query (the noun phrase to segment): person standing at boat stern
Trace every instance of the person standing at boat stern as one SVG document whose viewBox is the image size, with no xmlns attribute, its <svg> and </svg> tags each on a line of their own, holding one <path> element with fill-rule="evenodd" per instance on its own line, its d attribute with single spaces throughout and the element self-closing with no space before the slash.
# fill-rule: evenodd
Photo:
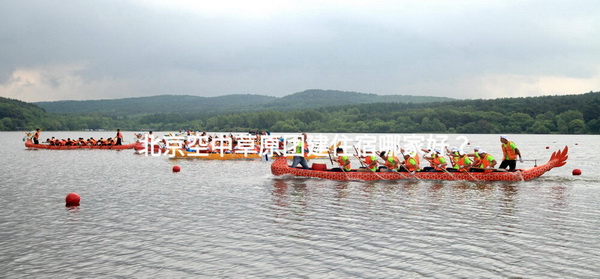
<svg viewBox="0 0 600 279">
<path fill-rule="evenodd" d="M 498 168 L 502 169 L 506 169 L 508 167 L 510 171 L 515 171 L 516 167 L 516 163 L 517 155 L 521 163 L 523 162 L 520 151 L 515 144 L 511 141 L 505 136 L 501 136 L 500 138 L 503 155 L 503 160 Z"/>
<path fill-rule="evenodd" d="M 35 144 L 39 144 L 39 139 L 40 133 L 41 133 L 39 128 L 37 129 L 36 130 L 36 131 L 33 136 L 33 143 Z"/>
<path fill-rule="evenodd" d="M 309 167 L 305 157 L 307 156 L 309 150 L 308 147 L 307 140 L 307 136 L 304 132 L 302 135 L 302 141 L 300 141 L 296 147 L 295 154 L 301 154 L 304 156 L 297 155 L 293 156 L 293 161 L 291 167 L 295 167 L 299 164 L 301 165 L 303 169 L 309 169 Z"/>
<path fill-rule="evenodd" d="M 120 129 L 117 129 L 116 140 L 116 145 L 122 145 L 122 141 L 123 137 L 122 132 L 121 134 Z"/>
</svg>

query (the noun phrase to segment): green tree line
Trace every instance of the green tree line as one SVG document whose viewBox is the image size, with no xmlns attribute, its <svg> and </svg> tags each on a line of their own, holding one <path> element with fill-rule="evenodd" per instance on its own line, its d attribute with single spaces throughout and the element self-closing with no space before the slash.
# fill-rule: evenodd
<svg viewBox="0 0 600 279">
<path fill-rule="evenodd" d="M 69 114 L 47 113 L 35 105 L 13 100 L 9 102 L 0 102 L 0 116 L 2 116 L 1 130 L 14 130 L 19 129 L 32 130 L 37 127 L 47 130 L 73 130 L 96 129 L 113 130 L 117 129 L 138 131 L 143 130 L 173 130 L 186 129 L 202 131 L 220 131 L 243 132 L 251 130 L 266 130 L 274 132 L 335 132 L 358 133 L 521 133 L 544 134 L 556 133 L 565 134 L 600 134 L 600 91 L 577 95 L 550 96 L 519 98 L 506 98 L 490 100 L 466 100 L 430 103 L 379 103 L 348 105 L 288 111 L 272 110 L 208 115 L 202 112 L 184 113 L 158 113 L 133 115 Z"/>
</svg>

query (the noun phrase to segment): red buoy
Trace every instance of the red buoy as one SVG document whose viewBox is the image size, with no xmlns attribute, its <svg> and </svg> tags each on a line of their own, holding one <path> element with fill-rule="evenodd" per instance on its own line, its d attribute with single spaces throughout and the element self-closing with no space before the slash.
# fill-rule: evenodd
<svg viewBox="0 0 600 279">
<path fill-rule="evenodd" d="M 180 170 L 181 170 L 179 166 L 175 165 L 177 166 L 173 166 L 173 172 L 180 172 Z"/>
<path fill-rule="evenodd" d="M 546 149 L 549 149 L 549 146 L 546 146 Z"/>
<path fill-rule="evenodd" d="M 582 173 L 580 169 L 574 169 L 572 172 L 573 175 L 581 175 L 581 173 Z"/>
<path fill-rule="evenodd" d="M 80 197 L 78 194 L 74 193 L 70 193 L 66 196 L 65 200 L 66 202 L 66 206 L 79 206 L 80 204 Z"/>
</svg>

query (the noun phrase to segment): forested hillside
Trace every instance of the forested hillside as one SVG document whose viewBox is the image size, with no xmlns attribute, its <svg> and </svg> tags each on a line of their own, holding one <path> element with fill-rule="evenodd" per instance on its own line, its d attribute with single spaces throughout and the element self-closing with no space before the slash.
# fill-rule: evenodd
<svg viewBox="0 0 600 279">
<path fill-rule="evenodd" d="M 454 100 L 450 98 L 440 97 L 397 95 L 381 95 L 329 90 L 307 90 L 279 98 L 277 97 L 258 95 L 229 95 L 214 97 L 204 97 L 184 95 L 166 95 L 147 97 L 105 100 L 39 102 L 35 103 L 50 113 L 77 114 L 95 114 L 107 116 L 131 116 L 141 114 L 168 113 L 194 113 L 200 116 L 205 117 L 223 113 L 246 112 L 269 110 L 284 111 L 288 110 L 309 109 L 340 105 L 385 102 L 421 103 Z"/>
<path fill-rule="evenodd" d="M 575 95 L 533 97 L 523 98 L 510 98 L 490 100 L 470 100 L 420 104 L 384 103 L 353 105 L 287 112 L 266 111 L 253 113 L 222 115 L 206 119 L 203 128 L 210 131 L 217 130 L 225 131 L 252 128 L 283 132 L 330 132 L 417 133 L 424 132 L 447 133 L 532 133 L 541 134 L 554 133 L 571 134 L 600 133 L 600 92 Z"/>
<path fill-rule="evenodd" d="M 33 130 L 41 125 L 45 125 L 48 120 L 46 113 L 43 109 L 35 105 L 17 100 L 0 97 L 0 131 L 23 130 Z"/>
<path fill-rule="evenodd" d="M 577 95 L 550 96 L 519 98 L 508 98 L 489 100 L 461 100 L 427 103 L 372 103 L 350 104 L 307 109 L 287 110 L 264 109 L 257 111 L 240 110 L 236 112 L 207 114 L 203 111 L 168 113 L 143 113 L 131 115 L 110 114 L 107 110 L 102 113 L 66 114 L 46 113 L 37 106 L 10 99 L 2 99 L 2 130 L 33 129 L 38 126 L 45 130 L 117 129 L 138 131 L 143 130 L 171 130 L 188 129 L 202 131 L 219 131 L 242 132 L 250 130 L 268 130 L 274 132 L 335 132 L 358 133 L 525 133 L 546 134 L 550 133 L 573 134 L 600 134 L 600 91 Z M 303 106 L 310 104 L 310 98 L 304 98 Z M 289 101 L 293 102 L 297 96 L 289 95 Z M 165 102 L 171 97 L 165 96 Z"/>
</svg>

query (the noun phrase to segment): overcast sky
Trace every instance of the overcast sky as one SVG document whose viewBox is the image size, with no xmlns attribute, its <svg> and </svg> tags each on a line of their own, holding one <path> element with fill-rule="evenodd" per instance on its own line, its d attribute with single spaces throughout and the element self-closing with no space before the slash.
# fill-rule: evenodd
<svg viewBox="0 0 600 279">
<path fill-rule="evenodd" d="M 386 1 L 366 0 L 314 1 L 256 0 L 250 1 L 216 0 L 204 1 L 182 0 L 0 0 L 0 96 L 27 101 L 106 99 L 172 94 L 215 96 L 230 94 L 254 94 L 282 96 L 309 89 L 326 89 L 381 94 L 445 96 L 457 98 L 490 98 L 547 95 L 577 94 L 600 90 L 600 0 L 582 1 L 448 1 L 404 0 Z"/>
</svg>

